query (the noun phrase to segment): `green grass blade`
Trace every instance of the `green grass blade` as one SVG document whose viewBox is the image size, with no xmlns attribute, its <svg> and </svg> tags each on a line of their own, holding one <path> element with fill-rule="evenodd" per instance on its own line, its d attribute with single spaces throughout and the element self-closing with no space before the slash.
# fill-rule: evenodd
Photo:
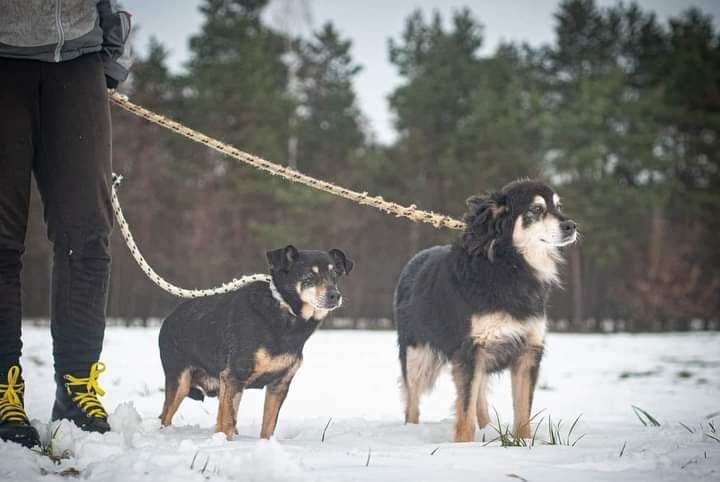
<svg viewBox="0 0 720 482">
<path fill-rule="evenodd" d="M 583 434 L 579 436 L 570 446 L 575 447 L 578 442 L 586 436 L 586 434 Z M 568 440 L 569 442 L 569 437 Z"/>
<path fill-rule="evenodd" d="M 634 410 L 636 415 L 645 426 L 650 426 L 648 425 L 657 426 L 661 426 L 660 422 L 658 422 L 655 418 L 642 408 L 632 405 L 633 410 Z M 644 415 L 645 419 L 642 419 Z"/>
<path fill-rule="evenodd" d="M 568 439 L 568 443 L 571 438 L 572 433 L 578 422 L 582 416 L 582 412 L 574 421 L 571 426 L 568 432 L 567 439 Z"/>
<path fill-rule="evenodd" d="M 690 433 L 694 433 L 694 430 L 693 430 L 689 427 L 683 423 L 681 422 L 678 423 Z"/>
</svg>

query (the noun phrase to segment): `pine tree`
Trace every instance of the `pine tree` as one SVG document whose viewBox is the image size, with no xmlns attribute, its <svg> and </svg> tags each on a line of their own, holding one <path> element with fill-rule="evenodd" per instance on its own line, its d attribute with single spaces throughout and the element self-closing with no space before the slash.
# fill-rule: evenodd
<svg viewBox="0 0 720 482">
<path fill-rule="evenodd" d="M 363 146 L 365 141 L 362 129 L 362 120 L 353 86 L 353 79 L 362 69 L 354 63 L 350 52 L 352 45 L 351 41 L 342 39 L 339 33 L 331 23 L 326 23 L 314 36 L 304 47 L 300 72 L 301 79 L 298 132 L 299 144 L 299 167 L 311 174 L 326 175 L 348 166 L 348 161 Z"/>
<path fill-rule="evenodd" d="M 205 17 L 201 32 L 190 39 L 191 58 L 183 81 L 182 120 L 240 149 L 282 164 L 287 156 L 288 122 L 294 108 L 293 101 L 287 93 L 287 67 L 283 61 L 286 40 L 263 23 L 262 13 L 268 2 L 261 0 L 205 0 L 200 9 Z M 206 283 L 253 270 L 264 269 L 263 249 L 276 244 L 287 244 L 288 234 L 282 208 L 287 195 L 288 184 L 198 145 L 185 145 L 182 153 L 188 176 L 188 191 L 199 197 L 193 212 L 192 230 L 188 235 L 195 251 L 202 252 L 209 250 L 219 253 L 197 262 L 194 271 L 203 273 L 202 280 Z"/>
</svg>

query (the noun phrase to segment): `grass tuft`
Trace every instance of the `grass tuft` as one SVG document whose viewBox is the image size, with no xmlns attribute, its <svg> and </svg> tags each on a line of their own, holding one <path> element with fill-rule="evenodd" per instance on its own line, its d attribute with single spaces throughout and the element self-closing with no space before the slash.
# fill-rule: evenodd
<svg viewBox="0 0 720 482">
<path fill-rule="evenodd" d="M 623 445 L 621 449 L 618 457 L 621 458 L 624 454 L 625 449 L 627 445 L 627 441 L 624 441 Z"/>
<path fill-rule="evenodd" d="M 498 436 L 487 442 L 482 446 L 486 446 L 494 442 L 499 441 L 502 447 L 528 447 L 527 443 L 523 438 L 518 436 L 511 430 L 509 425 L 503 426 L 497 410 L 495 408 L 495 413 L 497 421 L 497 426 L 491 424 L 490 426 L 497 432 Z"/>
<path fill-rule="evenodd" d="M 72 456 L 71 450 L 67 449 L 59 455 L 55 455 L 54 445 L 61 423 L 59 423 L 51 435 L 48 443 L 40 446 L 39 449 L 32 449 L 32 451 L 49 458 L 54 464 L 59 465 L 62 460 L 70 459 Z M 41 475 L 57 475 L 61 477 L 69 477 L 76 478 L 80 476 L 81 472 L 77 469 L 73 467 L 69 467 L 58 472 L 49 471 L 43 468 L 40 469 Z"/>
<path fill-rule="evenodd" d="M 644 426 L 661 426 L 660 422 L 658 422 L 655 418 L 642 408 L 632 405 L 632 408 L 637 417 Z"/>
<path fill-rule="evenodd" d="M 551 417 L 548 417 L 548 435 L 549 439 L 544 443 L 547 445 L 562 445 L 574 447 L 586 434 L 583 434 L 573 440 L 572 437 L 574 431 L 582 415 L 581 413 L 576 418 L 571 425 L 566 435 L 563 437 L 561 428 L 562 426 L 562 419 L 553 425 Z"/>
<path fill-rule="evenodd" d="M 497 410 L 495 410 L 497 425 L 490 425 L 497 434 L 497 436 L 488 442 L 484 443 L 483 447 L 498 441 L 502 447 L 526 447 L 530 448 L 534 447 L 537 439 L 538 430 L 545 420 L 543 416 L 538 423 L 529 442 L 523 438 L 518 436 L 511 430 L 509 425 L 503 426 Z M 582 433 L 579 437 L 573 438 L 573 434 L 578 423 L 582 416 L 582 414 L 576 417 L 565 435 L 562 434 L 562 419 L 554 424 L 550 416 L 548 416 L 548 440 L 542 442 L 546 445 L 562 445 L 574 447 L 586 435 Z M 536 419 L 543 411 L 541 410 L 535 414 L 530 418 L 529 423 Z"/>
<path fill-rule="evenodd" d="M 720 438 L 718 435 L 718 431 L 715 425 L 715 421 L 710 421 L 708 422 L 707 423 L 707 431 L 703 426 L 703 434 L 707 437 L 719 443 L 720 443 Z"/>
<path fill-rule="evenodd" d="M 54 463 L 59 464 L 61 460 L 71 458 L 72 454 L 68 448 L 59 455 L 54 455 L 54 443 L 59 430 L 61 426 L 61 423 L 58 423 L 51 436 L 47 444 L 41 445 L 39 449 L 34 449 L 32 450 L 51 459 Z"/>
<path fill-rule="evenodd" d="M 691 434 L 695 432 L 695 431 L 685 424 L 681 422 L 679 422 L 680 425 L 687 430 Z"/>
<path fill-rule="evenodd" d="M 522 482 L 529 482 L 525 478 L 513 473 L 509 473 L 511 474 L 506 474 L 506 477 L 513 478 L 520 480 Z"/>
<path fill-rule="evenodd" d="M 80 476 L 81 472 L 76 469 L 71 467 L 58 472 L 53 472 L 43 468 L 40 468 L 40 474 L 44 476 L 51 475 L 57 475 L 61 477 L 68 477 L 76 478 Z"/>
<path fill-rule="evenodd" d="M 324 442 L 325 441 L 326 433 L 332 421 L 332 417 L 330 417 L 322 432 L 321 441 L 322 442 Z"/>
<path fill-rule="evenodd" d="M 714 421 L 708 421 L 705 426 L 701 423 L 699 426 L 699 430 L 704 436 L 716 441 L 716 442 L 720 443 L 720 438 L 717 431 Z M 691 434 L 696 433 L 696 430 L 681 422 L 678 423 Z"/>
</svg>

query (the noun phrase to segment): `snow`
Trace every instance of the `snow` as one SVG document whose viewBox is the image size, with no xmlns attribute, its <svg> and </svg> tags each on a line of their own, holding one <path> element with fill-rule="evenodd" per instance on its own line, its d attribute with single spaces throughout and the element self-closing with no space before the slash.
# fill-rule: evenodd
<svg viewBox="0 0 720 482">
<path fill-rule="evenodd" d="M 25 326 L 23 335 L 27 409 L 47 444 L 52 436 L 51 453 L 62 458 L 56 464 L 50 457 L 0 441 L 0 481 L 66 480 L 73 476 L 93 481 L 200 481 L 204 480 L 311 481 L 363 480 L 464 481 L 469 480 L 590 481 L 720 480 L 720 443 L 711 438 L 710 420 L 720 429 L 720 333 L 645 335 L 589 335 L 549 334 L 534 409 L 563 422 L 563 436 L 573 419 L 582 414 L 572 438 L 586 434 L 574 447 L 543 444 L 548 437 L 547 420 L 541 425 L 533 448 L 502 448 L 498 443 L 484 444 L 497 436 L 492 427 L 478 432 L 475 444 L 452 444 L 454 388 L 449 374 L 442 375 L 433 393 L 422 400 L 420 425 L 404 425 L 397 381 L 399 373 L 394 332 L 320 331 L 306 344 L 304 365 L 298 373 L 280 415 L 275 439 L 258 440 L 264 394 L 258 390 L 246 391 L 239 410 L 239 436 L 231 441 L 213 431 L 217 399 L 198 402 L 186 399 L 175 418 L 173 427 L 161 429 L 157 417 L 162 406 L 164 382 L 157 347 L 157 329 L 111 327 L 107 329 L 103 357 L 109 369 L 99 381 L 108 394 L 102 400 L 111 413 L 112 432 L 102 435 L 85 433 L 65 422 L 47 424 L 54 393 L 49 328 Z M 508 376 L 495 378 L 490 398 L 503 424 L 513 421 Z M 662 423 L 660 427 L 645 427 L 639 422 L 630 405 L 641 407 Z M 324 442 L 320 440 L 330 417 Z"/>
</svg>

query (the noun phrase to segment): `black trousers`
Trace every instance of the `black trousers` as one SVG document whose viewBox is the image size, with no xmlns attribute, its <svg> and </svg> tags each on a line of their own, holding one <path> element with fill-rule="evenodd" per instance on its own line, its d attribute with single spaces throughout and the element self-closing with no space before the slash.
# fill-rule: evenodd
<svg viewBox="0 0 720 482">
<path fill-rule="evenodd" d="M 21 263 L 27 224 L 32 173 L 36 179 L 43 203 L 48 238 L 53 243 L 53 260 L 50 316 L 56 374 L 87 374 L 90 364 L 98 360 L 103 341 L 110 265 L 109 238 L 113 222 L 110 198 L 111 154 L 110 114 L 102 62 L 99 54 L 89 54 L 74 60 L 60 63 L 0 58 L 0 378 L 4 377 L 8 366 L 18 363 L 21 352 Z"/>
</svg>

